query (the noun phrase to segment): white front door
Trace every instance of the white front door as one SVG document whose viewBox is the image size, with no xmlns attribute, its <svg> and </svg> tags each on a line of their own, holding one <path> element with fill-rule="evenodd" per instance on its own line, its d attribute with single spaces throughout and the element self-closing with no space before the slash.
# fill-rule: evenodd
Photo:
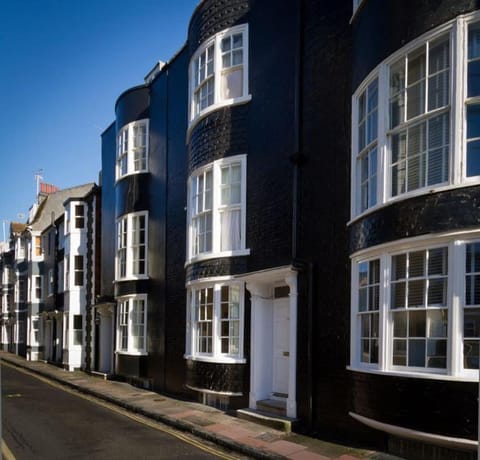
<svg viewBox="0 0 480 460">
<path fill-rule="evenodd" d="M 274 396 L 288 397 L 288 392 L 289 371 L 290 357 L 290 334 L 289 297 L 274 299 L 273 312 L 273 392 Z"/>
</svg>

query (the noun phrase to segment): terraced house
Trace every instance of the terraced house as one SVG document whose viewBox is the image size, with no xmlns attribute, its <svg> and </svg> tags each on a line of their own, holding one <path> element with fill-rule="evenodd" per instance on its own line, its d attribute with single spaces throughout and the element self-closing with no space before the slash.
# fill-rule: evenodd
<svg viewBox="0 0 480 460">
<path fill-rule="evenodd" d="M 12 233 L 13 244 L 3 254 L 2 346 L 23 353 L 19 341 L 12 349 L 12 296 L 17 285 L 16 324 L 25 321 L 25 352 L 30 359 L 49 359 L 72 369 L 77 367 L 235 412 L 241 418 L 272 418 L 295 430 L 375 447 L 410 459 L 437 458 L 473 459 L 477 447 L 480 314 L 479 114 L 480 13 L 475 1 L 433 1 L 361 0 L 347 1 L 202 0 L 191 16 L 185 45 L 166 62 L 158 62 L 139 86 L 127 89 L 116 99 L 114 120 L 102 134 L 101 194 L 93 184 L 72 191 L 61 200 L 61 211 L 48 221 L 49 211 Z M 22 237 L 26 239 L 36 271 L 22 263 Z M 40 301 L 20 302 L 24 276 L 29 293 Z"/>
</svg>

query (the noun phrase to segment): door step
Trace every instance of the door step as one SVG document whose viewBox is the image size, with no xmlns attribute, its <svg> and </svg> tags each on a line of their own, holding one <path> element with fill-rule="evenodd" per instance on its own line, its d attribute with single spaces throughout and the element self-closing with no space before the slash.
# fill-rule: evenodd
<svg viewBox="0 0 480 460">
<path fill-rule="evenodd" d="M 277 415 L 259 410 L 250 409 L 246 408 L 247 409 L 238 409 L 236 412 L 238 418 L 246 420 L 281 431 L 287 433 L 291 432 L 297 420 L 283 416 Z"/>
<path fill-rule="evenodd" d="M 263 400 L 257 401 L 256 405 L 258 411 L 284 417 L 286 416 L 286 399 L 265 399 Z"/>
</svg>

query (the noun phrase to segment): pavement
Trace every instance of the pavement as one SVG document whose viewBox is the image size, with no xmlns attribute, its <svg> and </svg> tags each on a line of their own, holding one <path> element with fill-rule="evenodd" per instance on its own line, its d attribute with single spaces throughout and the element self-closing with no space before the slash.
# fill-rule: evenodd
<svg viewBox="0 0 480 460">
<path fill-rule="evenodd" d="M 28 370 L 81 392 L 114 404 L 128 410 L 204 439 L 251 458 L 260 459 L 323 460 L 356 460 L 360 459 L 379 460 L 392 460 L 397 458 L 384 453 L 358 449 L 345 445 L 328 442 L 294 433 L 287 433 L 230 415 L 220 410 L 198 403 L 176 399 L 165 395 L 135 387 L 123 382 L 108 380 L 80 371 L 69 372 L 56 366 L 39 361 L 28 361 L 24 358 L 4 351 L 0 351 L 0 360 L 15 366 Z"/>
</svg>

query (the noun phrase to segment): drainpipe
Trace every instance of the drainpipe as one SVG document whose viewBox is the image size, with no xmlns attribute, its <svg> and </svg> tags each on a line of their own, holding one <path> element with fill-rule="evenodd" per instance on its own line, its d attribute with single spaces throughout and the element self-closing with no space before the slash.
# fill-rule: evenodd
<svg viewBox="0 0 480 460">
<path fill-rule="evenodd" d="M 293 268 L 306 274 L 308 286 L 307 307 L 307 318 L 308 322 L 307 337 L 307 386 L 308 416 L 308 424 L 311 429 L 313 420 L 313 405 L 312 401 L 313 375 L 312 349 L 313 325 L 313 263 L 298 259 L 298 251 L 297 244 L 298 240 L 299 210 L 301 174 L 300 168 L 306 161 L 306 157 L 303 151 L 303 138 L 302 134 L 303 124 L 303 96 L 304 34 L 305 0 L 298 1 L 297 22 L 297 40 L 295 54 L 294 97 L 294 121 L 293 144 L 293 152 L 291 159 L 293 166 L 292 191 L 292 242 L 291 255 Z"/>
</svg>

